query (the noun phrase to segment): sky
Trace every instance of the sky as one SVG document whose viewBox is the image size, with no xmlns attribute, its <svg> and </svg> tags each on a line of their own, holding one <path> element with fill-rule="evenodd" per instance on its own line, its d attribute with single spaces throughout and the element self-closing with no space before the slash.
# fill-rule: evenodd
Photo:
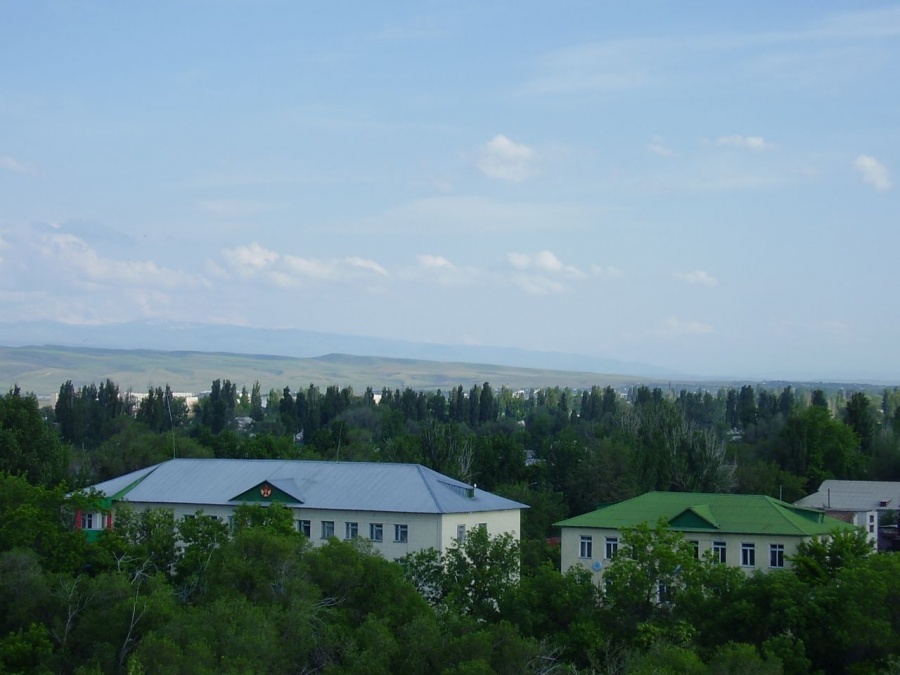
<svg viewBox="0 0 900 675">
<path fill-rule="evenodd" d="M 700 376 L 900 382 L 900 3 L 754 0 L 727 2 L 474 1 L 312 2 L 257 0 L 108 1 L 0 0 L 0 321 L 54 320 L 77 325 L 152 320 L 300 329 L 455 345 L 471 344 L 574 353 L 650 364 Z"/>
</svg>

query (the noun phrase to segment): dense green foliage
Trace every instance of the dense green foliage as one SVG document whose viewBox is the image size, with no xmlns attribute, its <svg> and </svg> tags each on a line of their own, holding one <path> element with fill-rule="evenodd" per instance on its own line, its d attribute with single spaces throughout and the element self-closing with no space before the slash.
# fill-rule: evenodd
<svg viewBox="0 0 900 675">
<path fill-rule="evenodd" d="M 900 391 L 887 389 L 879 402 L 862 393 L 744 388 L 674 393 L 640 387 L 624 392 L 598 388 L 580 392 L 556 389 L 521 394 L 484 384 L 442 392 L 352 390 L 336 387 L 261 392 L 257 383 L 247 391 L 224 379 L 191 411 L 166 388 L 151 389 L 139 402 L 108 383 L 76 389 L 67 381 L 54 410 L 39 410 L 36 399 L 11 390 L 0 403 L 0 672 L 45 673 L 359 672 L 374 673 L 794 673 L 893 672 L 900 657 L 900 598 L 895 588 L 900 556 L 871 554 L 852 536 L 811 542 L 800 549 L 791 569 L 752 576 L 693 556 L 678 536 L 653 523 L 627 533 L 600 589 L 584 573 L 559 574 L 557 551 L 545 542 L 556 520 L 653 489 L 763 493 L 793 501 L 828 477 L 900 480 Z M 277 508 L 241 507 L 233 531 L 201 513 L 176 523 L 169 511 L 117 512 L 116 527 L 91 544 L 71 526 L 81 498 L 67 496 L 67 485 L 87 485 L 173 456 L 291 458 L 418 462 L 528 504 L 521 543 L 477 530 L 448 551 L 417 553 L 403 567 L 378 557 L 363 540 L 312 547 Z"/>
<path fill-rule="evenodd" d="M 528 392 L 495 389 L 488 383 L 448 391 L 368 390 L 359 395 L 346 386 L 283 388 L 262 394 L 258 383 L 242 388 L 227 380 L 216 380 L 192 410 L 166 388 L 152 388 L 139 400 L 110 383 L 77 389 L 65 382 L 49 421 L 72 450 L 75 484 L 88 484 L 173 457 L 305 458 L 312 459 L 414 462 L 531 504 L 526 527 L 531 539 L 547 536 L 552 521 L 651 490 L 739 492 L 770 495 L 792 501 L 811 491 L 825 478 L 900 479 L 900 392 L 886 389 L 879 400 L 861 391 L 782 388 L 779 392 L 747 385 L 715 391 L 666 391 L 641 386 L 624 391 L 596 387 L 580 392 L 557 388 Z"/>
</svg>

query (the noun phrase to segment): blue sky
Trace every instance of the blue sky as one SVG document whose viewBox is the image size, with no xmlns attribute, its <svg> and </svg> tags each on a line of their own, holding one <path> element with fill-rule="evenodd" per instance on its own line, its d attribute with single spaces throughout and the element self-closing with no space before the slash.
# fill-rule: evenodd
<svg viewBox="0 0 900 675">
<path fill-rule="evenodd" d="M 237 0 L 135 3 L 0 0 L 0 305 L 4 322 L 42 319 L 95 324 L 149 319 L 304 329 L 451 344 L 476 344 L 560 351 L 648 363 L 702 376 L 817 379 L 844 378 L 900 382 L 898 289 L 900 246 L 900 4 L 883 2 L 374 2 L 311 3 Z"/>
</svg>

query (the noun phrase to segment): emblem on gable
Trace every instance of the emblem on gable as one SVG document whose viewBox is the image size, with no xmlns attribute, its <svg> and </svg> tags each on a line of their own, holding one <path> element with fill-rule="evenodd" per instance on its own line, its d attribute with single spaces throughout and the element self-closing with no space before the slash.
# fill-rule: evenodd
<svg viewBox="0 0 900 675">
<path fill-rule="evenodd" d="M 266 483 L 262 485 L 260 489 L 260 493 L 263 498 L 269 498 L 272 494 L 272 490 L 271 486 Z"/>
</svg>

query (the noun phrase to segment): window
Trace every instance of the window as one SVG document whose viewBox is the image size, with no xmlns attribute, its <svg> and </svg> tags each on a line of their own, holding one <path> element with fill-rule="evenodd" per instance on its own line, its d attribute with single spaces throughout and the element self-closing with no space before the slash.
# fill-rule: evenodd
<svg viewBox="0 0 900 675">
<path fill-rule="evenodd" d="M 322 539 L 326 539 L 334 536 L 334 521 L 323 521 L 322 524 L 321 535 Z"/>
<path fill-rule="evenodd" d="M 466 532 L 466 524 L 461 524 L 457 526 L 456 540 L 460 543 L 465 542 Z"/>
<path fill-rule="evenodd" d="M 751 567 L 755 566 L 755 544 L 751 543 L 742 543 L 741 548 L 741 565 L 745 567 Z"/>
<path fill-rule="evenodd" d="M 307 539 L 311 538 L 311 520 L 297 520 L 297 526 L 298 532 L 304 535 Z"/>
<path fill-rule="evenodd" d="M 588 559 L 592 558 L 592 537 L 583 535 L 580 538 L 579 557 L 583 559 Z"/>
<path fill-rule="evenodd" d="M 720 563 L 726 563 L 726 553 L 727 555 L 726 543 L 723 541 L 713 541 L 713 559 Z"/>
<path fill-rule="evenodd" d="M 383 523 L 371 523 L 369 537 L 371 541 L 378 542 L 383 542 Z"/>
<path fill-rule="evenodd" d="M 618 550 L 618 537 L 606 537 L 605 542 L 605 558 L 610 559 L 614 557 Z"/>
<path fill-rule="evenodd" d="M 94 517 L 93 519 L 94 514 L 90 512 L 83 512 L 81 515 L 81 529 L 85 529 L 88 530 L 93 529 Z"/>
<path fill-rule="evenodd" d="M 346 522 L 345 525 L 345 539 L 349 540 L 358 537 L 358 522 Z"/>
<path fill-rule="evenodd" d="M 660 604 L 671 604 L 674 598 L 673 587 L 663 581 L 659 581 L 657 587 L 658 600 Z"/>
<path fill-rule="evenodd" d="M 874 533 L 875 531 L 875 515 L 873 514 L 869 514 L 868 519 L 868 529 L 869 533 Z"/>
<path fill-rule="evenodd" d="M 691 547 L 693 551 L 693 555 L 695 559 L 699 559 L 699 541 L 695 540 L 689 540 L 688 543 Z"/>
<path fill-rule="evenodd" d="M 486 534 L 487 530 L 487 523 L 478 523 L 477 527 L 480 529 L 482 529 Z"/>
<path fill-rule="evenodd" d="M 394 541 L 398 543 L 404 543 L 408 542 L 408 526 L 404 524 L 396 524 L 394 527 Z"/>
<path fill-rule="evenodd" d="M 776 568 L 780 568 L 784 567 L 784 544 L 770 544 L 770 567 Z"/>
</svg>

